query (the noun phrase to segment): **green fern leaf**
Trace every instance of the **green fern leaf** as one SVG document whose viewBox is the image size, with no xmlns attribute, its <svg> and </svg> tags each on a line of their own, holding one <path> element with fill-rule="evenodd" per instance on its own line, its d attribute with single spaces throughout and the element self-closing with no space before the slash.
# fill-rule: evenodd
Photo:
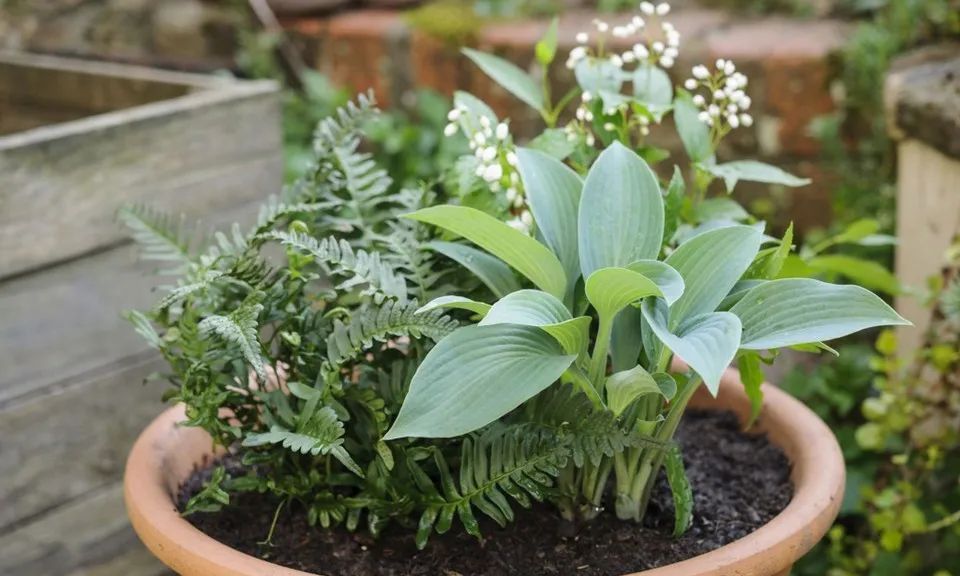
<svg viewBox="0 0 960 576">
<path fill-rule="evenodd" d="M 262 304 L 248 301 L 226 316 L 220 315 L 209 315 L 198 324 L 199 333 L 203 336 L 216 335 L 224 341 L 238 346 L 244 358 L 256 372 L 261 381 L 265 381 L 266 377 L 258 334 L 258 317 L 263 308 Z"/>
<path fill-rule="evenodd" d="M 291 451 L 315 456 L 330 454 L 352 472 L 361 477 L 365 474 L 343 447 L 344 426 L 332 408 L 326 406 L 316 411 L 310 418 L 294 432 L 276 424 L 267 432 L 248 435 L 242 444 L 247 447 L 254 447 L 269 444 L 280 444 Z"/>
<path fill-rule="evenodd" d="M 131 205 L 122 207 L 117 214 L 118 220 L 130 229 L 133 237 L 140 247 L 141 259 L 152 261 L 173 262 L 181 266 L 166 273 L 176 273 L 193 263 L 190 247 L 190 237 L 185 225 L 185 217 L 176 218 L 144 206 Z"/>
</svg>

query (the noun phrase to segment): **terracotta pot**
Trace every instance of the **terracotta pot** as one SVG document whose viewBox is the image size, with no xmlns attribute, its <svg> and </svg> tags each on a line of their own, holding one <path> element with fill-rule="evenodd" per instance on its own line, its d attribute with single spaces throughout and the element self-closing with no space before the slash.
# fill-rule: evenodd
<svg viewBox="0 0 960 576">
<path fill-rule="evenodd" d="M 836 517 L 844 491 L 845 471 L 841 451 L 830 429 L 811 411 L 798 401 L 773 386 L 764 385 L 765 403 L 756 431 L 767 433 L 771 441 L 784 451 L 792 464 L 793 498 L 785 510 L 768 523 L 746 537 L 708 553 L 671 565 L 630 575 L 635 576 L 786 576 L 792 564 L 822 538 Z M 128 459 L 124 483 L 127 510 L 134 528 L 151 552 L 173 570 L 185 576 L 307 576 L 304 572 L 281 567 L 231 549 L 200 532 L 178 514 L 174 500 L 179 484 L 191 474 L 195 466 L 211 456 L 211 441 L 202 430 L 177 426 L 184 417 L 182 407 L 174 407 L 161 414 L 139 437 Z M 732 410 L 743 420 L 749 412 L 749 404 L 736 371 L 728 370 L 722 382 L 718 399 L 711 399 L 702 388 L 691 402 L 691 407 Z"/>
</svg>

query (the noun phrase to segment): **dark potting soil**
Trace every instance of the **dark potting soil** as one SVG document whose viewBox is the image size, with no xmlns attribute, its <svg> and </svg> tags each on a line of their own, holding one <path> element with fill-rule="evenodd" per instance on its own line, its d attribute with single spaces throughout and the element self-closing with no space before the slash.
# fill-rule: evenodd
<svg viewBox="0 0 960 576">
<path fill-rule="evenodd" d="M 611 511 L 602 513 L 595 521 L 577 531 L 564 523 L 550 506 L 538 505 L 528 511 L 516 506 L 517 520 L 504 529 L 481 519 L 482 543 L 464 533 L 456 520 L 453 529 L 443 536 L 433 534 L 425 550 L 417 552 L 411 531 L 392 525 L 376 541 L 363 531 L 325 530 L 308 526 L 304 511 L 293 506 L 282 510 L 270 545 L 259 544 L 268 532 L 277 502 L 262 494 L 241 495 L 220 513 L 196 513 L 186 518 L 200 530 L 231 547 L 284 566 L 328 576 L 538 576 L 575 574 L 579 576 L 613 576 L 677 562 L 713 550 L 753 532 L 785 508 L 792 495 L 789 463 L 781 451 L 761 436 L 744 435 L 732 413 L 688 411 L 677 433 L 695 498 L 692 527 L 679 539 L 671 536 L 674 521 L 672 499 L 662 473 L 643 526 L 621 522 Z M 199 470 L 181 487 L 181 505 L 201 488 L 210 471 Z"/>
</svg>

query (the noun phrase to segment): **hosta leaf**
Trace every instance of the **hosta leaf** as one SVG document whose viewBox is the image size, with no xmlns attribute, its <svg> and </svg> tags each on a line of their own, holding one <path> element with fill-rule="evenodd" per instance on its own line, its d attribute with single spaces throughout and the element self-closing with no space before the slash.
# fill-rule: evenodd
<svg viewBox="0 0 960 576">
<path fill-rule="evenodd" d="M 584 183 L 578 218 L 578 235 L 581 272 L 586 279 L 599 268 L 624 266 L 641 259 L 655 259 L 659 253 L 663 236 L 664 208 L 658 182 L 652 171 L 640 157 L 620 143 L 616 142 L 600 154 L 590 170 Z"/>
<path fill-rule="evenodd" d="M 673 99 L 673 84 L 669 77 L 664 70 L 658 67 L 649 65 L 640 65 L 633 74 L 633 85 L 634 97 L 648 106 L 652 112 L 665 109 L 670 107 Z"/>
<path fill-rule="evenodd" d="M 384 438 L 388 440 L 406 437 L 456 437 L 478 429 L 501 417 L 555 382 L 577 356 L 566 354 L 560 344 L 550 335 L 535 327 L 510 324 L 496 324 L 484 326 L 469 326 L 458 330 L 438 343 L 427 355 L 417 370 L 395 422 Z"/>
<path fill-rule="evenodd" d="M 670 306 L 675 302 L 683 295 L 684 289 L 684 281 L 679 272 L 666 263 L 654 260 L 638 260 L 625 267 L 630 270 L 641 274 L 648 278 L 659 287 L 663 297 Z"/>
<path fill-rule="evenodd" d="M 731 310 L 743 323 L 742 348 L 754 350 L 769 349 L 835 339 L 864 329 L 881 326 L 910 324 L 877 296 L 860 286 L 830 284 L 813 279 L 795 278 L 769 281 L 750 290 Z"/>
<path fill-rule="evenodd" d="M 666 259 L 666 263 L 675 268 L 684 279 L 684 293 L 670 308 L 670 325 L 673 329 L 688 318 L 716 310 L 716 309 L 750 265 L 758 251 L 762 240 L 762 235 L 755 227 L 735 225 L 704 232 L 682 244 Z"/>
<path fill-rule="evenodd" d="M 442 205 L 423 209 L 405 216 L 415 220 L 438 226 L 464 237 L 500 259 L 532 281 L 537 287 L 560 298 L 564 297 L 566 290 L 566 276 L 562 264 L 547 247 L 530 237 L 487 214 L 475 209 L 462 206 Z"/>
<path fill-rule="evenodd" d="M 885 266 L 873 261 L 846 255 L 825 255 L 811 258 L 806 261 L 807 266 L 816 274 L 828 279 L 832 276 L 839 276 L 847 278 L 857 284 L 872 290 L 877 290 L 890 295 L 897 295 L 901 293 L 902 289 L 898 280 Z"/>
<path fill-rule="evenodd" d="M 535 290 L 521 290 L 508 295 L 496 303 L 479 325 L 514 324 L 539 327 L 556 338 L 568 353 L 578 354 L 586 348 L 590 321 L 589 317 L 573 318 L 568 310 L 559 300 L 547 293 Z"/>
<path fill-rule="evenodd" d="M 475 248 L 462 244 L 439 241 L 432 241 L 427 244 L 428 247 L 455 261 L 478 277 L 498 298 L 520 289 L 521 287 L 512 270 L 502 260 Z"/>
<path fill-rule="evenodd" d="M 558 160 L 562 160 L 568 157 L 576 148 L 576 144 L 568 138 L 567 134 L 563 129 L 555 128 L 548 128 L 535 138 L 526 144 L 528 148 L 539 151 Z"/>
<path fill-rule="evenodd" d="M 702 201 L 696 208 L 695 215 L 698 222 L 713 220 L 740 221 L 748 219 L 750 215 L 740 204 L 729 198 L 709 198 Z"/>
<path fill-rule="evenodd" d="M 492 109 L 484 102 L 469 92 L 461 91 L 457 91 L 454 95 L 454 105 L 459 108 L 466 108 L 471 116 L 476 118 L 487 117 L 492 126 L 497 124 L 498 118 Z M 461 122 L 466 122 L 468 118 L 462 117 Z M 461 124 L 466 128 L 468 126 Z"/>
<path fill-rule="evenodd" d="M 607 398 L 607 406 L 617 417 L 624 412 L 636 399 L 649 394 L 662 394 L 662 390 L 653 376 L 639 365 L 629 370 L 617 372 L 607 377 L 605 387 Z"/>
<path fill-rule="evenodd" d="M 462 52 L 496 82 L 509 92 L 538 111 L 543 111 L 545 107 L 543 92 L 537 83 L 525 72 L 514 64 L 508 61 L 493 55 L 481 52 L 468 48 L 463 48 Z"/>
<path fill-rule="evenodd" d="M 742 180 L 796 187 L 810 184 L 810 179 L 796 177 L 775 166 L 752 160 L 743 160 L 720 164 L 706 164 L 701 167 L 713 175 L 724 180 L 728 193 L 733 191 L 738 181 Z"/>
<path fill-rule="evenodd" d="M 670 330 L 669 312 L 665 302 L 661 300 L 648 299 L 642 304 L 643 315 L 648 325 L 659 340 L 698 373 L 711 393 L 716 397 L 721 376 L 734 357 L 740 344 L 741 332 L 741 322 L 737 316 L 728 312 L 712 312 L 693 316 L 683 321 L 675 331 Z"/>
<path fill-rule="evenodd" d="M 703 163 L 713 158 L 713 148 L 708 127 L 698 118 L 699 110 L 693 103 L 691 97 L 688 93 L 681 91 L 674 100 L 674 120 L 685 150 L 692 161 L 696 163 Z"/>
<path fill-rule="evenodd" d="M 639 309 L 628 305 L 618 313 L 614 319 L 611 334 L 610 354 L 613 371 L 619 371 L 626 370 L 636 364 L 640 352 L 643 346 L 642 333 L 642 317 Z"/>
<path fill-rule="evenodd" d="M 585 286 L 585 291 L 588 299 L 597 311 L 601 318 L 611 318 L 618 312 L 627 306 L 643 298 L 651 296 L 663 296 L 659 286 L 642 274 L 626 268 L 617 268 L 611 267 L 598 269 L 588 277 Z"/>
<path fill-rule="evenodd" d="M 606 93 L 619 96 L 624 80 L 624 75 L 621 69 L 606 59 L 595 59 L 587 58 L 579 61 L 574 70 L 577 82 L 581 89 L 598 96 Z M 614 103 L 604 101 L 608 106 Z"/>
<path fill-rule="evenodd" d="M 447 309 L 452 308 L 467 310 L 483 316 L 491 309 L 491 305 L 486 303 L 480 302 L 467 298 L 459 296 L 442 296 L 432 300 L 423 306 L 416 310 L 417 314 L 425 313 L 439 308 L 443 308 Z"/>
<path fill-rule="evenodd" d="M 521 148 L 517 152 L 520 173 L 528 200 L 537 226 L 547 245 L 559 259 L 566 273 L 568 291 L 572 291 L 580 274 L 580 265 L 577 232 L 578 211 L 583 183 L 577 174 L 560 161 L 536 150 Z"/>
</svg>

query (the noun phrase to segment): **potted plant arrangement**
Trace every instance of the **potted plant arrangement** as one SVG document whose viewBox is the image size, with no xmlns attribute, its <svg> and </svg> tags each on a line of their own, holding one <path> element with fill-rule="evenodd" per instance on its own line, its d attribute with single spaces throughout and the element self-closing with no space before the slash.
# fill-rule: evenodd
<svg viewBox="0 0 960 576">
<path fill-rule="evenodd" d="M 169 361 L 172 407 L 147 428 L 131 452 L 125 482 L 127 507 L 134 527 L 152 552 L 178 573 L 200 575 L 414 573 L 571 573 L 578 540 L 606 555 L 604 566 L 577 566 L 583 574 L 625 574 L 657 566 L 649 574 L 784 574 L 828 529 L 840 504 L 844 478 L 842 457 L 829 429 L 801 404 L 763 383 L 762 367 L 784 348 L 831 351 L 823 342 L 871 327 L 906 323 L 878 297 L 861 287 L 779 276 L 792 247 L 792 230 L 776 240 L 730 197 L 707 195 L 718 179 L 731 191 L 740 179 L 795 186 L 806 182 L 759 161 L 716 162 L 716 147 L 731 130 L 751 123 L 745 77 L 728 61 L 699 67 L 676 93 L 665 71 L 677 57 L 680 36 L 664 19 L 670 7 L 641 4 L 642 14 L 621 27 L 597 21 L 592 32 L 580 34 L 567 62 L 579 86 L 553 104 L 546 75 L 557 54 L 556 22 L 536 47 L 543 83 L 493 55 L 465 52 L 495 81 L 540 112 L 547 128 L 524 148 L 515 145 L 508 123 L 470 94 L 457 93 L 446 136 L 466 135 L 470 148 L 443 186 L 401 189 L 360 148 L 363 123 L 377 111 L 365 96 L 317 126 L 314 163 L 304 177 L 264 205 L 254 229 L 216 235 L 210 247 L 199 251 L 175 222 L 142 208 L 121 212 L 149 257 L 168 262 L 179 279 L 151 311 L 128 313 L 137 330 Z M 731 539 L 643 560 L 632 554 L 685 533 L 717 494 L 697 492 L 684 471 L 698 465 L 681 448 L 722 434 L 712 421 L 685 444 L 675 437 L 689 407 L 738 415 L 733 435 L 752 444 L 736 470 L 721 459 L 716 485 L 731 484 L 772 450 L 782 459 L 767 463 L 787 484 L 771 487 L 785 502 L 764 517 L 752 509 L 737 512 L 755 523 Z M 650 131 L 671 115 L 690 160 L 664 183 L 657 175 L 669 155 L 649 142 Z M 497 535 L 516 526 L 550 532 L 564 542 L 545 551 L 521 533 L 498 549 Z M 231 542 L 251 555 L 218 542 L 190 522 L 226 541 L 252 523 L 264 528 L 258 544 Z M 478 557 L 497 549 L 498 565 L 444 564 L 437 556 Z M 376 537 L 408 540 L 409 548 L 379 549 Z M 296 517 L 295 535 L 277 533 L 278 520 Z M 626 51 L 603 50 L 613 41 L 636 38 Z M 249 513 L 244 521 L 224 516 L 241 504 Z M 651 530 L 652 511 L 671 522 Z M 556 127 L 575 99 L 573 120 Z M 303 544 L 313 532 L 324 551 Z"/>
</svg>

